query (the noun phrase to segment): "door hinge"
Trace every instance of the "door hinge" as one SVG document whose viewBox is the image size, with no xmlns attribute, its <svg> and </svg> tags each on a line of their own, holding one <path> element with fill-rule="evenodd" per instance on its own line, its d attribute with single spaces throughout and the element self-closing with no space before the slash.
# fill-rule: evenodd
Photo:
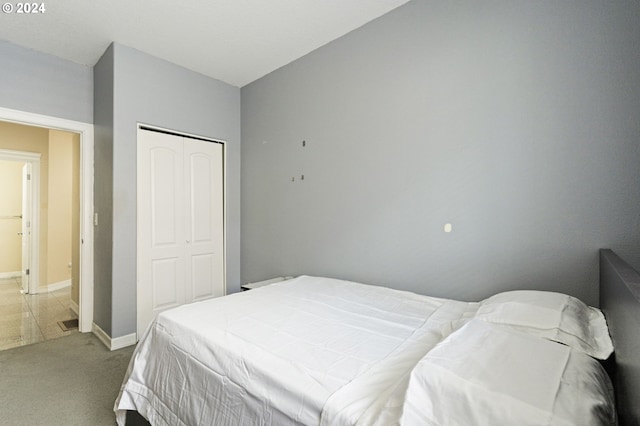
<svg viewBox="0 0 640 426">
<path fill-rule="evenodd" d="M 30 275 L 30 270 L 28 269 L 27 268 L 25 274 L 28 275 Z"/>
<path fill-rule="evenodd" d="M 28 179 L 26 180 L 31 180 L 31 174 L 27 174 L 26 178 Z"/>
</svg>

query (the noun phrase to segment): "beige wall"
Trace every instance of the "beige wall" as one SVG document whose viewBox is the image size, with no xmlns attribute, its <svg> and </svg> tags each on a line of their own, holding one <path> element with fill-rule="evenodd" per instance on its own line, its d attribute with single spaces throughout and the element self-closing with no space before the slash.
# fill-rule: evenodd
<svg viewBox="0 0 640 426">
<path fill-rule="evenodd" d="M 48 205 L 48 194 L 49 130 L 43 128 L 27 126 L 0 121 L 0 149 L 4 149 L 37 153 L 41 153 L 40 166 L 40 228 L 39 249 L 40 265 L 47 265 Z M 47 283 L 47 267 L 40 267 L 40 284 Z"/>
<path fill-rule="evenodd" d="M 71 269 L 69 265 L 72 261 L 71 241 L 72 235 L 72 172 L 73 134 L 52 129 L 49 133 L 49 173 L 48 234 L 47 283 L 52 284 L 71 280 Z"/>
<path fill-rule="evenodd" d="M 0 273 L 12 273 L 21 271 L 21 236 L 17 233 L 21 232 L 21 220 L 18 218 L 8 218 L 21 214 L 22 204 L 22 170 L 24 163 L 13 161 L 0 161 Z"/>
</svg>

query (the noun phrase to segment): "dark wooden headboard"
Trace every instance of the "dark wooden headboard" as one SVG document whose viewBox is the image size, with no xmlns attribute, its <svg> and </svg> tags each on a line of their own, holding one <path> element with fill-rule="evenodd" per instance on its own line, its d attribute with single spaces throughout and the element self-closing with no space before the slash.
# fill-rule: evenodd
<svg viewBox="0 0 640 426">
<path fill-rule="evenodd" d="M 640 274 L 612 251 L 608 249 L 600 249 L 600 307 L 606 316 L 614 346 L 615 365 L 612 376 L 616 393 L 616 400 L 620 425 L 640 425 Z"/>
</svg>

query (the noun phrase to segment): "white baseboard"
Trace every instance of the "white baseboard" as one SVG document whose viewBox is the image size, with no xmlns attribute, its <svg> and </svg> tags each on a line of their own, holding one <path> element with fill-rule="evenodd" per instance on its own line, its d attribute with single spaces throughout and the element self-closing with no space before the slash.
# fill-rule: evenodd
<svg viewBox="0 0 640 426">
<path fill-rule="evenodd" d="M 111 350 L 115 350 L 123 348 L 137 344 L 137 338 L 136 333 L 132 333 L 127 335 L 111 339 Z"/>
<path fill-rule="evenodd" d="M 111 338 L 105 331 L 100 328 L 97 324 L 93 323 L 92 331 L 101 342 L 111 351 L 134 345 L 137 343 L 136 333 L 131 333 L 131 334 L 115 338 Z"/>
<path fill-rule="evenodd" d="M 22 276 L 21 271 L 16 271 L 12 272 L 0 272 L 0 279 L 17 278 Z"/>
<path fill-rule="evenodd" d="M 39 291 L 40 292 L 51 292 L 69 287 L 70 287 L 72 283 L 70 278 L 67 280 L 61 281 L 54 283 L 49 284 L 45 286 L 40 286 Z"/>
</svg>

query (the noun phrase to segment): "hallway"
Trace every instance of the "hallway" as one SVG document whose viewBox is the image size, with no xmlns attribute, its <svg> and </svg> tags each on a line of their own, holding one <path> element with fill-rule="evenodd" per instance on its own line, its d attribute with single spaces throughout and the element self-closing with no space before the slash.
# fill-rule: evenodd
<svg viewBox="0 0 640 426">
<path fill-rule="evenodd" d="M 47 293 L 45 292 L 33 295 L 21 293 L 20 277 L 0 279 L 0 350 L 16 347 L 77 333 L 77 327 L 65 332 L 58 322 L 79 318 L 71 308 L 71 288 L 69 287 Z"/>
</svg>

